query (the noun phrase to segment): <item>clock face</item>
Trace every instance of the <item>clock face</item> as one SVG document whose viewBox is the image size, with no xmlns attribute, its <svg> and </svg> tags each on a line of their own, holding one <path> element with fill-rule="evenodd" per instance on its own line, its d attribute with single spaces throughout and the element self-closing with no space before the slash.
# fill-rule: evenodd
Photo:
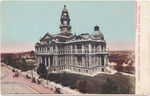
<svg viewBox="0 0 150 96">
<path fill-rule="evenodd" d="M 63 21 L 64 25 L 67 25 L 67 21 Z"/>
<path fill-rule="evenodd" d="M 65 12 L 64 15 L 67 15 Z"/>
</svg>

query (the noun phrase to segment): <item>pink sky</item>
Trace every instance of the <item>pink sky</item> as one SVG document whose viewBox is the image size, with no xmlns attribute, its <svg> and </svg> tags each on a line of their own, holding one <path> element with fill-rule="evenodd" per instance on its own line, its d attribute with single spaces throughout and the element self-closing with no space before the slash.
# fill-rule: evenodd
<svg viewBox="0 0 150 96">
<path fill-rule="evenodd" d="M 14 43 L 15 44 L 3 44 L 1 48 L 1 52 L 3 53 L 10 52 L 23 52 L 28 51 L 35 50 L 34 47 L 34 43 L 33 45 L 31 44 L 23 44 L 19 45 Z M 106 49 L 107 51 L 109 47 L 109 50 L 134 50 L 135 49 L 135 45 L 134 42 L 117 42 L 113 43 L 107 43 L 107 49 Z"/>
</svg>

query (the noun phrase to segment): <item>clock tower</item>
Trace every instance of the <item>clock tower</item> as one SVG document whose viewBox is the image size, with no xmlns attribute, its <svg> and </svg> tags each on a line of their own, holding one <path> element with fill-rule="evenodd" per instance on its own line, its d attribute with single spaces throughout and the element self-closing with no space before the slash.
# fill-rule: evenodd
<svg viewBox="0 0 150 96">
<path fill-rule="evenodd" d="M 64 5 L 64 9 L 62 11 L 61 20 L 60 18 L 61 24 L 59 28 L 60 28 L 60 34 L 64 35 L 62 34 L 68 34 L 69 35 L 70 34 L 71 36 L 71 30 L 70 19 L 68 14 L 68 10 L 66 9 L 66 5 Z"/>
</svg>

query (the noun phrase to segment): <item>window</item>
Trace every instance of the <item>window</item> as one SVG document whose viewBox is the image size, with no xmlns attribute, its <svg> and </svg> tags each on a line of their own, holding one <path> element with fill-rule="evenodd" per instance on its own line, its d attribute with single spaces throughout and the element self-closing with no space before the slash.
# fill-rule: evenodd
<svg viewBox="0 0 150 96">
<path fill-rule="evenodd" d="M 54 72 L 56 70 L 54 67 Z"/>
<path fill-rule="evenodd" d="M 104 68 L 102 68 L 102 72 L 104 72 Z"/>
<path fill-rule="evenodd" d="M 75 68 L 72 69 L 75 71 Z"/>
<path fill-rule="evenodd" d="M 88 73 L 88 70 L 86 70 L 86 73 Z"/>
<path fill-rule="evenodd" d="M 80 69 L 77 70 L 80 72 Z"/>
</svg>

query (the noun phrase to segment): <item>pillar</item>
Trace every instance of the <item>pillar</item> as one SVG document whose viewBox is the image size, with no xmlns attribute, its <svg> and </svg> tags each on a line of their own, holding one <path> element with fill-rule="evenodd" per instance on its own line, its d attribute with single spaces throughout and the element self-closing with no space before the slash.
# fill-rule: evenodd
<svg viewBox="0 0 150 96">
<path fill-rule="evenodd" d="M 95 44 L 94 46 L 94 54 L 95 52 Z"/>
<path fill-rule="evenodd" d="M 47 62 L 46 57 L 45 55 L 45 66 L 47 66 Z"/>
<path fill-rule="evenodd" d="M 91 53 L 91 44 L 87 45 L 89 46 L 89 53 Z"/>
<path fill-rule="evenodd" d="M 102 65 L 101 62 L 101 56 L 99 57 L 100 63 L 100 65 Z"/>
<path fill-rule="evenodd" d="M 93 66 L 92 65 L 91 55 L 90 57 L 89 55 L 89 67 Z"/>
<path fill-rule="evenodd" d="M 82 43 L 82 53 L 84 53 L 84 45 Z"/>
<path fill-rule="evenodd" d="M 52 54 L 53 52 L 53 44 L 51 48 Z"/>
<path fill-rule="evenodd" d="M 85 67 L 86 67 L 85 64 L 84 56 L 82 56 L 82 66 Z"/>
<path fill-rule="evenodd" d="M 108 61 L 109 63 L 109 57 L 107 53 L 107 66 L 109 65 Z"/>
<path fill-rule="evenodd" d="M 55 45 L 56 53 L 58 53 L 58 47 L 59 46 Z"/>
<path fill-rule="evenodd" d="M 48 64 L 50 67 L 50 57 L 48 57 Z"/>
<path fill-rule="evenodd" d="M 71 49 L 71 54 L 72 52 L 72 44 L 70 47 Z"/>
<path fill-rule="evenodd" d="M 75 64 L 78 65 L 77 58 L 75 55 Z"/>
<path fill-rule="evenodd" d="M 42 62 L 42 55 L 41 57 L 41 64 Z"/>
<path fill-rule="evenodd" d="M 71 63 L 69 64 L 73 65 L 73 56 L 71 54 Z"/>
<path fill-rule="evenodd" d="M 77 53 L 77 45 L 75 45 L 75 53 Z"/>
</svg>

